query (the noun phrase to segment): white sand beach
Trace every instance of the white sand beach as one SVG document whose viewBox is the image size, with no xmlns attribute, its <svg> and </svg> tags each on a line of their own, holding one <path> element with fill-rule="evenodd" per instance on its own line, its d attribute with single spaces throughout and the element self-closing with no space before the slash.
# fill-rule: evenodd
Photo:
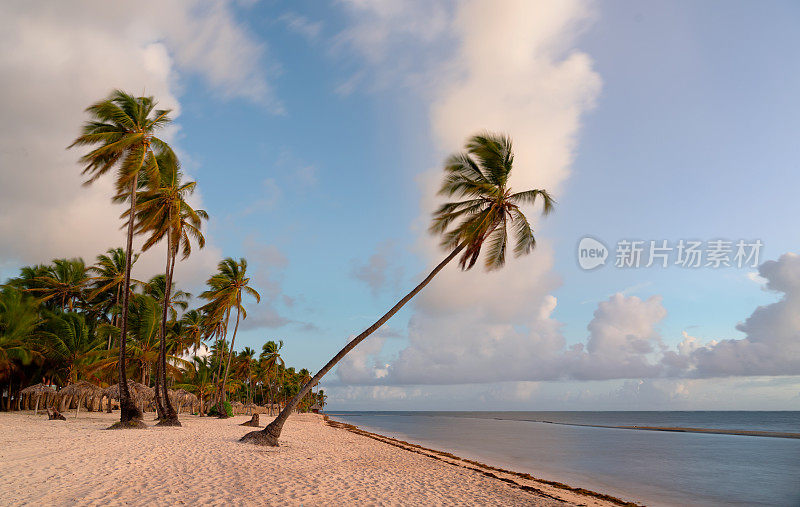
<svg viewBox="0 0 800 507">
<path fill-rule="evenodd" d="M 480 504 L 521 505 L 620 505 L 614 502 L 532 480 L 515 477 L 443 456 L 431 457 L 418 449 L 412 452 L 369 436 L 326 424 L 322 416 L 311 414 L 293 415 L 286 424 L 280 448 L 265 448 L 239 443 L 237 439 L 253 428 L 238 426 L 250 417 L 238 416 L 228 420 L 182 415 L 183 427 L 140 430 L 104 431 L 119 415 L 100 413 L 67 414 L 67 421 L 48 421 L 46 415 L 33 416 L 32 412 L 0 413 L 0 504 L 5 505 L 150 505 L 203 504 L 226 505 L 393 505 Z"/>
</svg>

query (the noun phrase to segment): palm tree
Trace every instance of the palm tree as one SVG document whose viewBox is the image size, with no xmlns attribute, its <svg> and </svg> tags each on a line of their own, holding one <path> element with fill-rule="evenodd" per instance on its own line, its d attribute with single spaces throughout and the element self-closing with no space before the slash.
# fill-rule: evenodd
<svg viewBox="0 0 800 507">
<path fill-rule="evenodd" d="M 0 289 L 0 381 L 8 381 L 8 395 L 6 409 L 10 410 L 11 406 L 13 374 L 23 366 L 30 364 L 33 360 L 41 356 L 32 340 L 37 335 L 37 328 L 41 321 L 39 314 L 39 305 L 32 297 L 28 297 L 14 287 L 7 286 Z"/>
<path fill-rule="evenodd" d="M 207 357 L 199 357 L 195 356 L 190 364 L 189 362 L 184 370 L 183 382 L 175 385 L 176 388 L 181 388 L 196 394 L 200 403 L 199 410 L 199 415 L 204 415 L 205 404 L 203 400 L 212 395 L 214 389 L 213 376 L 213 369 Z"/>
<path fill-rule="evenodd" d="M 187 311 L 180 319 L 182 330 L 181 336 L 184 340 L 185 351 L 190 347 L 193 347 L 193 356 L 197 355 L 198 349 L 206 337 L 206 331 L 204 325 L 203 313 L 195 309 Z"/>
<path fill-rule="evenodd" d="M 247 401 L 251 403 L 252 383 L 252 367 L 256 351 L 249 347 L 245 347 L 239 354 L 237 358 L 237 363 L 234 375 L 244 380 L 243 385 L 247 388 L 246 397 Z"/>
<path fill-rule="evenodd" d="M 63 311 L 73 311 L 76 302 L 81 303 L 84 298 L 84 290 L 88 282 L 87 271 L 83 259 L 77 258 L 75 259 L 55 259 L 45 275 L 39 276 L 40 287 L 30 291 L 40 295 L 42 302 L 53 300 L 58 302 Z"/>
<path fill-rule="evenodd" d="M 166 260 L 163 300 L 163 313 L 160 333 L 161 345 L 159 364 L 158 368 L 161 386 L 165 414 L 159 425 L 180 426 L 176 412 L 167 396 L 166 377 L 166 337 L 167 317 L 175 263 L 179 248 L 182 252 L 182 258 L 186 259 L 191 253 L 191 239 L 196 240 L 200 248 L 204 248 L 205 240 L 200 230 L 202 220 L 209 218 L 205 210 L 195 210 L 187 202 L 187 197 L 193 193 L 196 187 L 196 182 L 181 183 L 182 172 L 177 158 L 164 154 L 158 157 L 159 177 L 158 186 L 153 190 L 142 192 L 136 211 L 139 221 L 137 232 L 149 233 L 149 237 L 144 243 L 142 250 L 147 250 L 165 237 L 167 241 Z"/>
<path fill-rule="evenodd" d="M 277 383 L 279 367 L 285 367 L 285 361 L 281 358 L 280 351 L 284 344 L 283 339 L 276 342 L 271 340 L 262 345 L 262 351 L 259 357 L 261 363 L 266 374 L 265 380 L 268 382 L 269 402 L 270 403 L 269 410 L 270 415 L 272 415 L 272 407 L 274 399 L 271 377 L 270 373 L 274 370 L 274 377 Z"/>
<path fill-rule="evenodd" d="M 120 299 L 125 275 L 126 253 L 121 247 L 107 250 L 106 254 L 98 254 L 96 263 L 87 269 L 87 273 L 95 276 L 90 277 L 91 285 L 91 291 L 87 299 L 94 302 L 94 307 L 105 313 L 111 314 L 110 320 L 113 325 L 119 326 L 120 308 Z M 132 265 L 138 260 L 138 254 L 132 260 Z M 109 339 L 108 347 L 110 351 L 112 344 Z"/>
<path fill-rule="evenodd" d="M 74 383 L 85 378 L 89 367 L 100 359 L 104 351 L 104 340 L 95 335 L 94 331 L 87 323 L 83 314 L 73 313 L 66 313 L 61 315 L 55 315 L 46 322 L 43 328 L 47 350 L 46 356 L 59 366 L 64 373 L 63 379 L 65 384 Z"/>
<path fill-rule="evenodd" d="M 534 205 L 538 199 L 542 200 L 544 215 L 553 209 L 554 203 L 547 191 L 538 189 L 512 193 L 508 180 L 513 164 L 512 142 L 508 136 L 486 133 L 471 137 L 466 144 L 466 151 L 449 157 L 444 167 L 445 175 L 439 194 L 450 197 L 457 196 L 465 200 L 443 204 L 435 211 L 430 231 L 442 237 L 441 245 L 451 252 L 432 270 L 428 276 L 375 323 L 353 339 L 300 390 L 275 419 L 264 430 L 247 433 L 241 440 L 264 445 L 276 446 L 286 419 L 305 396 L 346 354 L 384 324 L 418 293 L 451 261 L 460 255 L 459 264 L 463 271 L 474 266 L 484 245 L 486 245 L 485 266 L 488 271 L 504 266 L 510 226 L 516 241 L 514 252 L 517 256 L 527 254 L 535 247 L 535 240 L 531 226 L 520 209 L 520 205 Z"/>
<path fill-rule="evenodd" d="M 231 310 L 235 308 L 237 313 L 236 322 L 224 374 L 221 378 L 220 403 L 224 403 L 226 398 L 225 391 L 225 385 L 229 369 L 240 318 L 245 319 L 247 315 L 246 311 L 242 305 L 242 296 L 246 293 L 255 298 L 258 304 L 260 300 L 260 295 L 256 290 L 249 286 L 250 278 L 246 276 L 247 262 L 243 257 L 238 262 L 231 258 L 226 258 L 218 264 L 218 273 L 212 276 L 207 282 L 210 288 L 200 296 L 210 301 L 203 308 L 211 315 L 216 317 L 220 322 L 224 321 L 226 330 Z M 226 413 L 222 409 L 221 414 Z"/>
<path fill-rule="evenodd" d="M 166 283 L 168 275 L 161 274 L 155 276 L 142 286 L 143 293 L 161 302 L 162 306 L 162 318 L 159 330 L 159 356 L 156 363 L 154 389 L 155 387 L 155 401 L 160 425 L 180 426 L 177 420 L 177 413 L 172 406 L 165 388 L 161 389 L 162 382 L 166 387 L 166 379 L 162 372 L 166 370 L 167 315 L 169 315 L 173 322 L 169 327 L 174 328 L 178 313 L 177 309 L 184 311 L 188 306 L 188 301 L 191 297 L 190 293 L 180 290 L 168 290 Z M 167 417 L 171 413 L 175 413 L 175 418 Z M 162 362 L 162 355 L 165 360 Z"/>
<path fill-rule="evenodd" d="M 141 413 L 132 401 L 128 388 L 125 362 L 131 264 L 133 249 L 134 224 L 139 175 L 145 173 L 153 186 L 159 180 L 157 154 L 172 155 L 172 150 L 165 142 L 153 134 L 171 121 L 168 115 L 170 110 L 155 110 L 156 102 L 152 97 L 135 97 L 117 89 L 106 99 L 94 104 L 85 109 L 93 119 L 84 124 L 81 135 L 69 146 L 97 146 L 80 159 L 85 166 L 82 172 L 90 177 L 85 184 L 90 184 L 113 168 L 118 167 L 116 182 L 117 197 L 127 195 L 130 203 L 128 217 L 125 271 L 123 283 L 122 311 L 119 354 L 120 424 L 113 427 L 141 427 Z"/>
</svg>

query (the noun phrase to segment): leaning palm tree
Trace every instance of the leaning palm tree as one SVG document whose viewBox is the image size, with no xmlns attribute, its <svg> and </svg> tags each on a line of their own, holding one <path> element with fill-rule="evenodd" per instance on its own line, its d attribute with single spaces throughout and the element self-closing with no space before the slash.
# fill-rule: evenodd
<svg viewBox="0 0 800 507">
<path fill-rule="evenodd" d="M 154 97 L 135 97 L 117 89 L 109 97 L 90 106 L 86 110 L 93 119 L 84 124 L 81 135 L 69 146 L 95 146 L 92 150 L 80 159 L 84 166 L 83 173 L 90 177 L 84 184 L 90 184 L 116 167 L 117 171 L 115 184 L 118 197 L 127 196 L 130 211 L 128 215 L 125 272 L 122 291 L 119 358 L 118 365 L 120 392 L 120 423 L 112 427 L 142 427 L 141 413 L 133 401 L 128 390 L 125 361 L 131 264 L 133 253 L 133 242 L 136 201 L 140 175 L 147 175 L 150 183 L 155 186 L 158 180 L 158 169 L 157 154 L 173 154 L 167 143 L 155 136 L 155 132 L 170 122 L 169 110 L 157 110 Z"/>
<path fill-rule="evenodd" d="M 145 251 L 165 238 L 167 246 L 162 309 L 163 313 L 160 331 L 160 355 L 156 388 L 161 384 L 161 393 L 156 394 L 157 403 L 163 397 L 164 409 L 164 416 L 158 425 L 180 426 L 176 413 L 167 394 L 166 379 L 166 332 L 175 262 L 179 249 L 184 260 L 191 254 L 191 239 L 195 240 L 200 248 L 204 248 L 205 240 L 200 230 L 202 220 L 208 218 L 206 211 L 193 209 L 186 200 L 196 189 L 196 182 L 182 183 L 180 165 L 176 157 L 165 154 L 158 157 L 159 179 L 157 187 L 153 190 L 143 192 L 136 210 L 139 221 L 137 231 L 149 234 L 141 250 Z"/>
<path fill-rule="evenodd" d="M 235 340 L 238 329 L 240 318 L 245 319 L 248 314 L 242 305 L 242 298 L 244 294 L 248 294 L 260 302 L 260 295 L 256 290 L 249 286 L 250 278 L 246 276 L 247 262 L 243 257 L 238 262 L 231 258 L 227 258 L 218 264 L 218 273 L 212 276 L 207 282 L 210 289 L 201 294 L 201 297 L 210 301 L 202 308 L 213 316 L 217 316 L 220 320 L 224 320 L 226 329 L 231 310 L 236 309 L 237 316 L 225 370 L 221 378 L 220 403 L 224 403 L 226 398 L 225 385 L 233 353 Z M 221 414 L 226 413 L 222 409 Z"/>
<path fill-rule="evenodd" d="M 443 204 L 435 211 L 430 231 L 442 237 L 441 245 L 450 252 L 430 273 L 427 277 L 375 323 L 353 339 L 310 380 L 298 392 L 275 419 L 264 430 L 247 433 L 241 440 L 263 445 L 276 446 L 286 419 L 311 389 L 350 351 L 385 323 L 419 292 L 451 261 L 460 255 L 459 264 L 463 271 L 474 267 L 484 245 L 486 245 L 485 266 L 488 271 L 498 269 L 504 265 L 508 243 L 509 227 L 516 240 L 514 252 L 517 256 L 527 254 L 536 246 L 532 228 L 519 206 L 532 205 L 541 199 L 545 215 L 553 209 L 554 203 L 546 190 L 529 190 L 512 194 L 508 181 L 513 165 L 512 141 L 507 136 L 485 133 L 471 137 L 466 144 L 466 152 L 450 156 L 445 165 L 445 177 L 439 193 L 447 197 L 457 196 L 465 200 Z"/>
</svg>

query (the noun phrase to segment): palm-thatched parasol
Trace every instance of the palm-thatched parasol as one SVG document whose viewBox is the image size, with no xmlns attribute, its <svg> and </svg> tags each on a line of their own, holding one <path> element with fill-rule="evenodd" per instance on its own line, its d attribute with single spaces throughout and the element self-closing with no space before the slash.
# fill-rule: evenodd
<svg viewBox="0 0 800 507">
<path fill-rule="evenodd" d="M 181 407 L 187 405 L 193 408 L 197 404 L 199 404 L 199 401 L 196 395 L 183 389 L 178 389 L 174 391 L 175 397 L 178 413 L 180 413 Z"/>
<path fill-rule="evenodd" d="M 144 404 L 151 402 L 154 398 L 154 390 L 151 388 L 132 380 L 128 380 L 128 390 L 134 402 L 140 405 L 143 410 Z M 102 393 L 109 398 L 109 400 L 120 400 L 119 383 L 107 387 Z"/>
<path fill-rule="evenodd" d="M 244 413 L 244 404 L 238 401 L 231 403 L 234 415 L 236 415 Z"/>
<path fill-rule="evenodd" d="M 82 380 L 66 386 L 58 392 L 59 396 L 62 400 L 77 398 L 78 402 L 76 410 L 76 417 L 79 415 L 80 406 L 85 399 L 91 397 L 92 399 L 97 396 L 102 396 L 104 391 L 99 387 L 87 381 Z"/>
<path fill-rule="evenodd" d="M 20 391 L 20 396 L 27 396 L 25 397 L 35 396 L 35 404 L 34 415 L 37 415 L 41 396 L 45 396 L 45 404 L 48 404 L 50 395 L 54 395 L 56 392 L 51 386 L 39 383 L 25 388 Z"/>
</svg>

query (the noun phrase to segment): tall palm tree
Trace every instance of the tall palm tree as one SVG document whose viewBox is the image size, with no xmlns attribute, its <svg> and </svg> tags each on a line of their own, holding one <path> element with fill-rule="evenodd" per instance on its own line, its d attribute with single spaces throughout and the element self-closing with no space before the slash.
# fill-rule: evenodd
<svg viewBox="0 0 800 507">
<path fill-rule="evenodd" d="M 280 354 L 280 351 L 284 344 L 283 339 L 276 342 L 271 340 L 262 345 L 262 351 L 259 357 L 263 369 L 266 374 L 264 379 L 268 382 L 269 401 L 269 412 L 272 416 L 272 406 L 274 402 L 273 384 L 272 379 L 278 380 L 279 367 L 285 367 L 285 363 Z"/>
<path fill-rule="evenodd" d="M 538 189 L 512 193 L 508 180 L 513 167 L 513 153 L 511 140 L 507 136 L 487 133 L 471 137 L 466 144 L 466 151 L 449 157 L 444 167 L 445 175 L 439 194 L 449 197 L 456 196 L 465 200 L 443 204 L 434 213 L 430 231 L 442 237 L 441 245 L 451 252 L 432 270 L 428 276 L 375 323 L 353 339 L 300 390 L 275 419 L 264 430 L 247 433 L 241 440 L 264 445 L 276 446 L 286 419 L 309 391 L 351 350 L 384 324 L 418 293 L 451 261 L 460 255 L 459 264 L 463 271 L 472 268 L 478 259 L 483 246 L 487 245 L 484 264 L 488 271 L 504 266 L 510 227 L 516 241 L 514 252 L 517 256 L 527 254 L 535 247 L 535 240 L 531 226 L 519 206 L 542 200 L 544 215 L 553 209 L 554 203 L 547 191 Z"/>
<path fill-rule="evenodd" d="M 184 260 L 191 254 L 191 239 L 195 240 L 200 248 L 204 248 L 205 240 L 200 230 L 202 220 L 208 218 L 206 211 L 193 209 L 186 200 L 196 189 L 196 182 L 181 183 L 182 172 L 177 158 L 168 154 L 163 154 L 158 157 L 159 177 L 158 186 L 151 190 L 142 192 L 136 211 L 139 221 L 136 231 L 149 234 L 141 250 L 145 251 L 166 237 L 167 242 L 162 322 L 160 331 L 161 347 L 158 371 L 160 376 L 161 394 L 156 399 L 163 397 L 165 415 L 159 425 L 180 426 L 177 415 L 167 395 L 166 378 L 166 331 L 168 316 L 168 311 L 176 258 L 180 249 Z"/>
<path fill-rule="evenodd" d="M 249 286 L 250 278 L 246 276 L 247 262 L 243 257 L 238 262 L 231 258 L 226 258 L 218 264 L 218 273 L 212 276 L 207 282 L 210 288 L 200 296 L 210 301 L 203 308 L 210 314 L 225 322 L 225 330 L 232 309 L 236 309 L 236 322 L 224 374 L 221 378 L 220 403 L 225 403 L 225 385 L 233 353 L 235 340 L 238 329 L 240 318 L 245 319 L 247 315 L 246 311 L 242 305 L 242 298 L 244 294 L 248 294 L 260 302 L 260 295 L 256 290 Z M 226 413 L 222 409 L 221 414 Z"/>
<path fill-rule="evenodd" d="M 154 187 L 159 179 L 157 154 L 173 154 L 167 143 L 155 136 L 155 132 L 170 122 L 169 111 L 156 109 L 156 102 L 153 97 L 135 97 L 117 89 L 109 97 L 90 106 L 86 110 L 93 119 L 84 124 L 81 135 L 69 146 L 97 146 L 80 159 L 84 165 L 83 174 L 90 176 L 85 184 L 90 184 L 117 166 L 116 188 L 117 196 L 127 196 L 129 203 L 126 250 L 125 276 L 123 281 L 121 329 L 119 353 L 120 423 L 113 427 L 141 427 L 141 413 L 134 403 L 128 390 L 125 362 L 131 264 L 133 249 L 134 224 L 139 175 L 146 175 Z"/>
</svg>

